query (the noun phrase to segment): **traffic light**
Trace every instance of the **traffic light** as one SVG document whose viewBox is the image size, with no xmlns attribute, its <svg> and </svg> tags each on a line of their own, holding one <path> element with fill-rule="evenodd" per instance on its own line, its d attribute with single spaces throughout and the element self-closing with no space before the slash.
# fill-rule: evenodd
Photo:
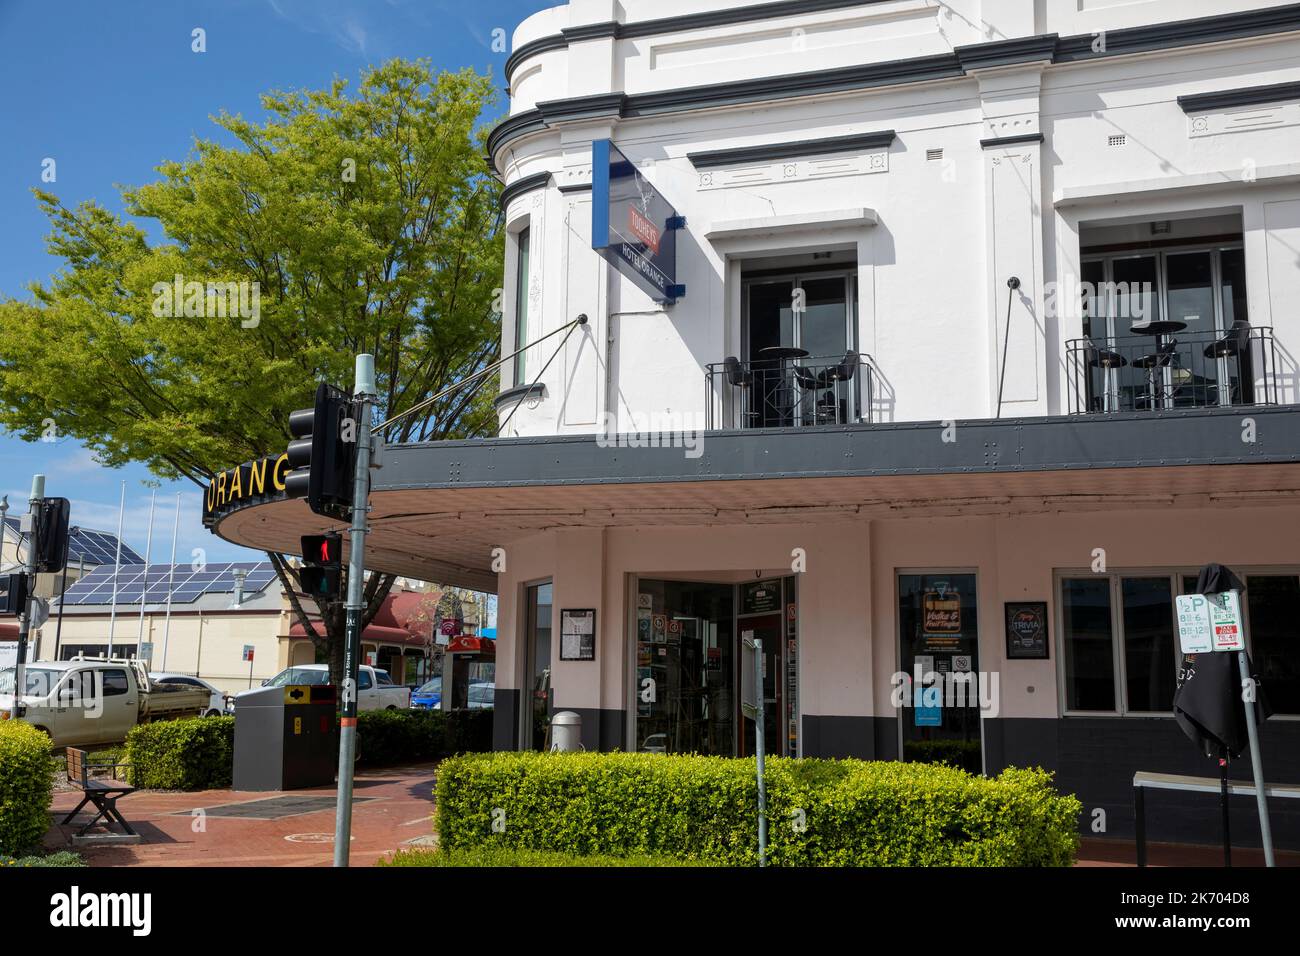
<svg viewBox="0 0 1300 956">
<path fill-rule="evenodd" d="M 289 430 L 294 439 L 287 448 L 288 465 L 292 469 L 285 479 L 285 488 L 288 498 L 305 497 L 313 513 L 341 520 L 349 519 L 353 498 L 357 450 L 356 437 L 358 409 L 347 392 L 323 382 L 318 387 L 313 408 L 294 411 L 289 418 Z"/>
<path fill-rule="evenodd" d="M 23 573 L 15 573 L 6 575 L 0 575 L 0 616 L 20 616 L 25 612 L 28 594 L 27 576 Z"/>
<path fill-rule="evenodd" d="M 41 573 L 56 573 L 62 571 L 65 565 L 68 545 L 70 502 L 65 498 L 50 497 L 42 499 L 38 522 L 38 529 L 36 535 L 37 548 L 35 557 L 36 570 Z"/>
<path fill-rule="evenodd" d="M 342 574 L 342 537 L 337 532 L 328 534 L 303 536 L 301 540 L 303 563 L 300 578 L 304 593 L 322 603 L 339 600 L 341 594 Z"/>
</svg>

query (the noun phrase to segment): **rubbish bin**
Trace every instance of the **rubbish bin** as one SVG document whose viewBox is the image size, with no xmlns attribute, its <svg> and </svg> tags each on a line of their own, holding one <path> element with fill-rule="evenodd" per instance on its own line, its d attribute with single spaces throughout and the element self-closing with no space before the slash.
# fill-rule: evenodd
<svg viewBox="0 0 1300 956">
<path fill-rule="evenodd" d="M 554 714 L 551 721 L 552 737 L 552 751 L 568 752 L 577 751 L 583 749 L 581 742 L 582 732 L 582 719 L 580 714 L 570 711 L 562 711 Z"/>
<path fill-rule="evenodd" d="M 235 711 L 233 770 L 233 789 L 237 791 L 289 790 L 317 786 L 328 786 L 334 782 L 338 759 L 337 692 L 335 685 L 289 685 L 261 689 L 240 696 Z"/>
</svg>

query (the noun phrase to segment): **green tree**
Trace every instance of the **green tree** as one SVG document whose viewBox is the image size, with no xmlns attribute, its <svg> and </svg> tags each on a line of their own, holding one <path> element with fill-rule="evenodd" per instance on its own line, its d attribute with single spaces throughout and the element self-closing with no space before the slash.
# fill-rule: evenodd
<svg viewBox="0 0 1300 956">
<path fill-rule="evenodd" d="M 503 269 L 497 183 L 488 170 L 481 117 L 497 100 L 490 78 L 470 70 L 434 75 L 428 63 L 395 60 L 365 73 L 353 93 L 342 79 L 321 91 L 273 92 L 262 98 L 267 117 L 260 123 L 224 113 L 213 118 L 218 137 L 196 141 L 189 159 L 161 164 L 159 181 L 122 192 L 128 214 L 157 224 L 149 233 L 91 201 L 69 209 L 52 193 L 36 192 L 53 228 L 47 246 L 67 267 L 45 286 L 32 286 L 33 300 L 0 302 L 0 424 L 32 442 L 53 427 L 87 445 L 108 466 L 141 461 L 162 479 L 187 478 L 202 486 L 219 470 L 285 449 L 289 411 L 310 405 L 318 380 L 350 388 L 355 353 L 375 354 L 381 418 L 392 417 L 496 360 L 500 343 L 495 291 Z M 431 440 L 478 435 L 494 427 L 486 376 L 405 420 L 389 434 L 390 441 Z M 325 613 L 323 633 L 312 625 L 294 592 L 298 577 L 280 553 L 270 553 L 300 620 L 327 655 L 335 677 L 341 672 L 343 615 Z M 392 576 L 372 573 L 365 584 L 368 623 L 393 584 Z M 201 297 L 170 303 L 164 291 L 178 280 L 203 283 Z M 240 311 L 210 290 L 242 282 L 251 307 Z"/>
</svg>

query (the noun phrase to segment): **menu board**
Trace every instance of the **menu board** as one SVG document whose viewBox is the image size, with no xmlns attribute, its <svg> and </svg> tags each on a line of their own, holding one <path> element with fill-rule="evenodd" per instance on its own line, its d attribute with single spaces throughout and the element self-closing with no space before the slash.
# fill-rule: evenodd
<svg viewBox="0 0 1300 956">
<path fill-rule="evenodd" d="M 779 611 L 781 607 L 781 584 L 779 580 L 768 580 L 743 584 L 741 588 L 741 614 L 753 614 Z"/>
<path fill-rule="evenodd" d="M 561 613 L 561 660 L 580 661 L 595 661 L 595 623 L 596 613 L 594 609 L 563 609 Z"/>
<path fill-rule="evenodd" d="M 1049 659 L 1049 636 L 1046 602 L 1006 602 L 1005 606 L 1006 651 L 1007 659 Z"/>
</svg>

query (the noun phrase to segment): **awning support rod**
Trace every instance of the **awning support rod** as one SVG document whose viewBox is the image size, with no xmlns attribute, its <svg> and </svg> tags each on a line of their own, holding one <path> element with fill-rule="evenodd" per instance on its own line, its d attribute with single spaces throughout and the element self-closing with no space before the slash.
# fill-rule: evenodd
<svg viewBox="0 0 1300 956">
<path fill-rule="evenodd" d="M 560 333 L 587 322 L 587 318 L 584 314 L 576 319 L 541 337 L 473 374 L 453 384 L 437 394 L 388 419 L 376 427 L 381 432 L 403 419 L 430 406 L 442 398 L 467 384 L 492 372 L 532 347 Z"/>
</svg>

